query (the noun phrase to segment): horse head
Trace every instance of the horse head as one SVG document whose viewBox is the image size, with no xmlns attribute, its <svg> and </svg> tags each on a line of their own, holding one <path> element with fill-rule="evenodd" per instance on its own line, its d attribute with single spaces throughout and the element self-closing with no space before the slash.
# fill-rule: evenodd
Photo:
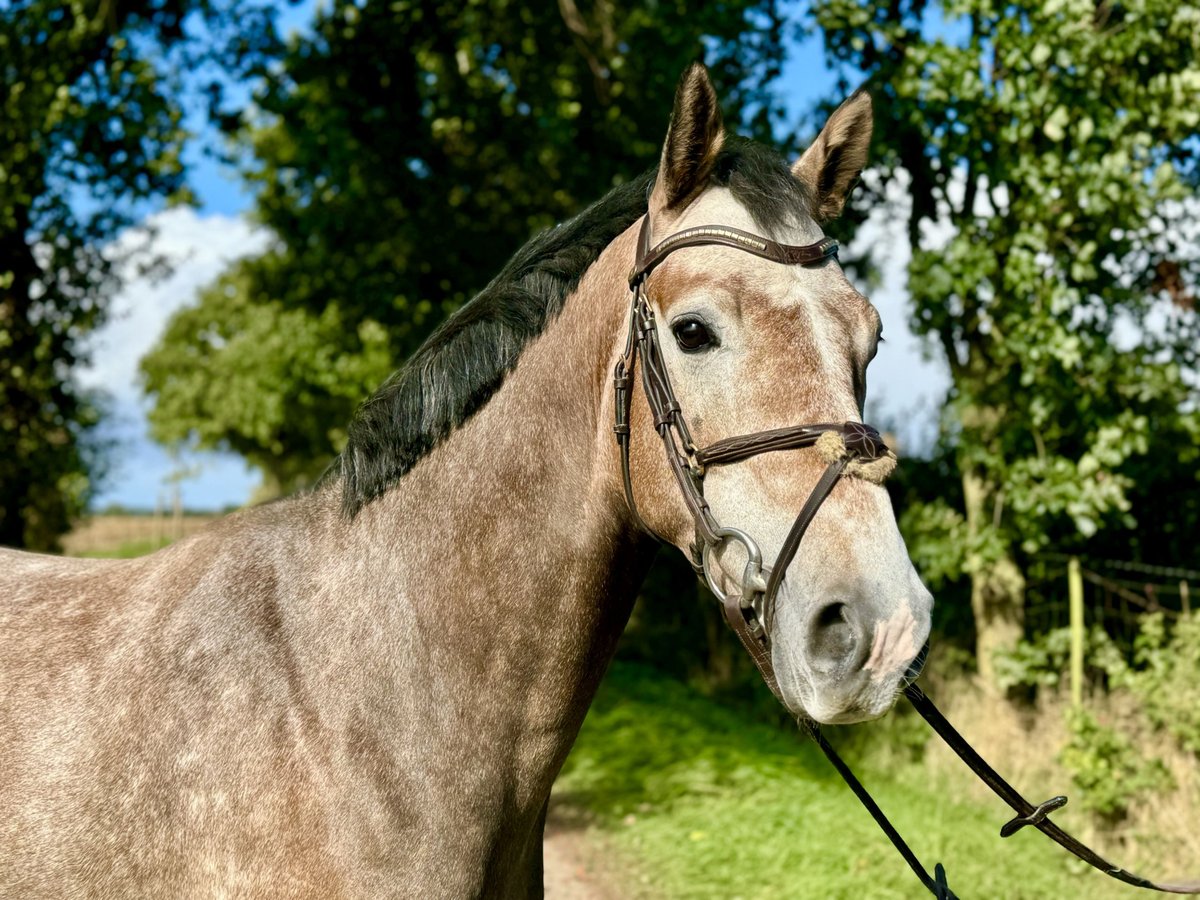
<svg viewBox="0 0 1200 900">
<path fill-rule="evenodd" d="M 719 596 L 739 598 L 755 631 L 741 636 L 789 709 L 824 723 L 855 722 L 885 714 L 913 669 L 929 634 L 932 599 L 911 564 L 882 481 L 892 462 L 873 430 L 861 425 L 867 370 L 882 335 L 878 311 L 848 281 L 820 225 L 841 213 L 848 191 L 865 163 L 871 132 L 871 99 L 860 91 L 836 110 L 811 146 L 790 167 L 772 152 L 726 133 L 713 87 L 703 66 L 696 64 L 682 77 L 652 190 L 633 275 L 634 303 L 627 349 L 618 368 L 618 385 L 640 362 L 644 391 L 628 387 L 628 445 L 629 497 L 642 526 L 686 553 Z M 800 423 L 839 423 L 798 429 Z"/>
</svg>

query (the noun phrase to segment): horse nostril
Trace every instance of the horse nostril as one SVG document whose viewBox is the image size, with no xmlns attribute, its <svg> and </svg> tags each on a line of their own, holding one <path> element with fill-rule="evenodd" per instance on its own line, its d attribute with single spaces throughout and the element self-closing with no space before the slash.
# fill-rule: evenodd
<svg viewBox="0 0 1200 900">
<path fill-rule="evenodd" d="M 809 661 L 814 671 L 827 675 L 857 671 L 864 663 L 867 650 L 864 631 L 858 617 L 850 606 L 841 602 L 832 602 L 821 608 L 812 619 L 809 636 Z"/>
<path fill-rule="evenodd" d="M 814 627 L 818 630 L 837 626 L 846 623 L 846 603 L 835 602 L 827 605 L 818 612 L 814 622 Z"/>
</svg>

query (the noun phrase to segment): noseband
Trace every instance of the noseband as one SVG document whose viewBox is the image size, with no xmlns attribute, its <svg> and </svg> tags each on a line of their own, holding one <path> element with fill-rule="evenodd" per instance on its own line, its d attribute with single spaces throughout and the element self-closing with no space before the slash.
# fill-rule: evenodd
<svg viewBox="0 0 1200 900">
<path fill-rule="evenodd" d="M 675 250 L 700 246 L 732 247 L 781 264 L 814 266 L 837 256 L 838 243 L 828 237 L 807 245 L 786 245 L 727 226 L 706 226 L 684 229 L 650 247 L 650 221 L 648 213 L 641 226 L 637 261 L 629 277 L 632 299 L 625 352 L 615 367 L 616 419 L 614 428 L 621 451 L 623 482 L 628 506 L 641 528 L 658 538 L 639 515 L 633 495 L 630 468 L 630 414 L 634 373 L 641 358 L 641 382 L 668 460 L 695 526 L 695 540 L 691 548 L 691 563 L 721 603 L 727 621 L 774 692 L 780 694 L 770 659 L 770 634 L 776 598 L 784 575 L 817 511 L 843 475 L 856 475 L 880 482 L 894 469 L 895 457 L 874 428 L 858 422 L 795 425 L 726 438 L 702 448 L 696 446 L 669 378 L 658 337 L 655 316 L 644 289 L 650 273 Z M 763 453 L 815 447 L 828 464 L 793 523 L 773 566 L 765 566 L 759 544 L 746 531 L 718 523 L 702 493 L 705 474 L 712 467 L 740 462 Z M 731 542 L 742 544 L 746 557 L 740 592 L 723 590 L 714 575 L 717 552 Z"/>
</svg>

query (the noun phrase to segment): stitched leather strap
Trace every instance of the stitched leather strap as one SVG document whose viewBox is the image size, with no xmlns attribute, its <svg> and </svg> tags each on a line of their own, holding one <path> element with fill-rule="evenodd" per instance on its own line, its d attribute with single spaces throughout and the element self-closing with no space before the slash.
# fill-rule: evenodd
<svg viewBox="0 0 1200 900">
<path fill-rule="evenodd" d="M 842 426 L 835 424 L 821 424 L 786 427 L 723 439 L 699 450 L 696 455 L 698 462 L 705 467 L 735 463 L 762 453 L 812 447 L 824 432 L 841 430 Z"/>
<path fill-rule="evenodd" d="M 731 247 L 781 264 L 812 266 L 834 256 L 838 253 L 838 242 L 829 237 L 807 245 L 787 245 L 731 227 L 711 225 L 689 228 L 671 235 L 652 248 L 642 253 L 629 278 L 631 288 L 637 287 L 671 252 L 687 247 L 713 245 Z M 648 233 L 644 226 L 642 241 L 646 240 Z"/>
<path fill-rule="evenodd" d="M 731 591 L 725 598 L 721 608 L 726 622 L 750 657 L 767 686 L 782 704 L 783 698 L 774 673 L 770 655 L 770 646 L 761 627 L 756 628 L 752 619 L 748 618 L 749 611 L 739 603 L 739 598 Z"/>
</svg>

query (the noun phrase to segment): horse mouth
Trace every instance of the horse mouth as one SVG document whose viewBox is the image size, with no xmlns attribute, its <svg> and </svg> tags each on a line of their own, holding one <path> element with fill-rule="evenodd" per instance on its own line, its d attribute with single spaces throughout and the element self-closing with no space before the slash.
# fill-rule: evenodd
<svg viewBox="0 0 1200 900">
<path fill-rule="evenodd" d="M 906 688 L 917 680 L 922 672 L 928 657 L 930 646 L 929 642 L 926 641 L 919 652 L 910 663 L 903 674 L 901 687 Z"/>
</svg>

